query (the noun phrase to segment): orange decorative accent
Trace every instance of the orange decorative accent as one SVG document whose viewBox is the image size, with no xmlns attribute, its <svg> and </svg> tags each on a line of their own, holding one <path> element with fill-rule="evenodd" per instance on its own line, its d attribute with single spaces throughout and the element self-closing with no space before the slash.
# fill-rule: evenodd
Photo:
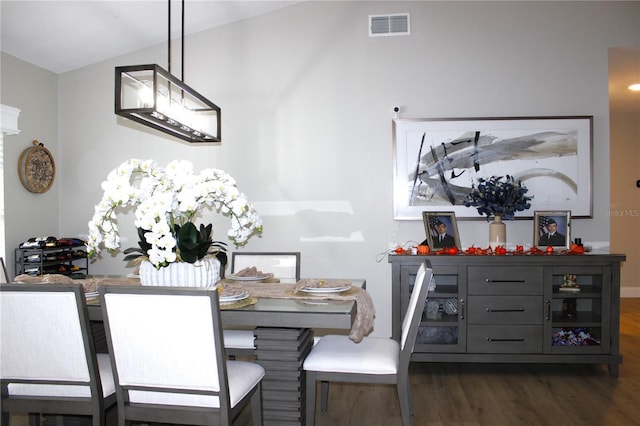
<svg viewBox="0 0 640 426">
<path fill-rule="evenodd" d="M 420 254 L 428 254 L 430 251 L 430 247 L 427 245 L 418 245 L 417 248 L 417 253 Z"/>
<path fill-rule="evenodd" d="M 569 253 L 570 252 L 572 254 L 584 254 L 585 252 L 584 246 L 575 244 L 571 244 Z"/>
<path fill-rule="evenodd" d="M 505 255 L 507 252 L 506 248 L 503 246 L 497 246 L 494 251 L 496 254 L 501 255 Z"/>
<path fill-rule="evenodd" d="M 486 248 L 472 246 L 462 251 L 456 247 L 450 247 L 437 250 L 430 250 L 429 246 L 423 245 L 417 245 L 417 254 L 444 255 L 467 255 L 471 256 L 478 255 L 545 255 L 549 254 L 566 255 L 577 255 L 586 253 L 585 247 L 572 244 L 569 250 L 560 250 L 556 251 L 552 245 L 543 250 L 535 246 L 525 250 L 523 245 L 516 245 L 514 250 L 507 250 L 505 246 L 499 246 L 493 249 L 490 246 Z M 399 255 L 406 254 L 410 254 L 411 250 L 404 250 L 400 247 L 395 249 L 395 253 Z"/>
</svg>

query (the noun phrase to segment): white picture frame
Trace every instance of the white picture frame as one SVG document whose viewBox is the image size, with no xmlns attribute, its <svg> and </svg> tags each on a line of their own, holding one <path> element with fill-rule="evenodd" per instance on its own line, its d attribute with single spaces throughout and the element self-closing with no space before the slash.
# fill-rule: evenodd
<svg viewBox="0 0 640 426">
<path fill-rule="evenodd" d="M 534 211 L 533 245 L 543 250 L 547 247 L 551 246 L 555 249 L 569 249 L 571 244 L 571 211 Z M 553 236 L 548 235 L 550 231 L 554 232 Z M 548 226 L 553 226 L 554 228 L 550 230 Z"/>
<path fill-rule="evenodd" d="M 573 217 L 592 217 L 592 116 L 568 116 L 560 117 L 453 118 L 393 119 L 393 153 L 394 159 L 393 175 L 394 220 L 422 220 L 422 211 L 453 211 L 459 220 L 484 219 L 475 208 L 464 206 L 464 198 L 478 178 L 512 175 L 529 189 L 527 195 L 533 196 L 531 209 L 516 213 L 516 219 L 533 217 L 533 210 L 570 210 Z"/>
</svg>

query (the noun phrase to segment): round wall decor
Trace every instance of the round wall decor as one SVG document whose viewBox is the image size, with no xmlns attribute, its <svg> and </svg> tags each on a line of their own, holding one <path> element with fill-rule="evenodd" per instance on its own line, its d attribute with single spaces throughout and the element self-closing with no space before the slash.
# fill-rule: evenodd
<svg viewBox="0 0 640 426">
<path fill-rule="evenodd" d="M 33 146 L 24 150 L 20 156 L 18 161 L 19 175 L 22 185 L 29 191 L 35 193 L 43 193 L 49 190 L 54 182 L 55 174 L 55 161 L 50 151 L 44 147 L 45 146 L 34 139 Z"/>
</svg>

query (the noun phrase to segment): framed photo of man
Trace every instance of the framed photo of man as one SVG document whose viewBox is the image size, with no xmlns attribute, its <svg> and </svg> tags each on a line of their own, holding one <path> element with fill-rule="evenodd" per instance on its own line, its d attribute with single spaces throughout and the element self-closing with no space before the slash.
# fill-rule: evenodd
<svg viewBox="0 0 640 426">
<path fill-rule="evenodd" d="M 460 248 L 461 247 L 457 224 L 456 217 L 454 212 L 431 212 L 425 211 L 422 213 L 426 236 L 427 245 L 432 249 L 438 250 L 443 248 L 454 247 Z"/>
<path fill-rule="evenodd" d="M 561 211 L 534 211 L 534 228 L 533 245 L 543 247 L 551 246 L 555 248 L 567 249 L 570 247 L 571 211 Z"/>
</svg>

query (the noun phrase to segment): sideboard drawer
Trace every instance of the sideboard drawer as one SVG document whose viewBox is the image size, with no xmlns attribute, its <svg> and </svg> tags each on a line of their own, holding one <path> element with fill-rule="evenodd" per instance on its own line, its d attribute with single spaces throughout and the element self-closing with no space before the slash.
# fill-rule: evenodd
<svg viewBox="0 0 640 426">
<path fill-rule="evenodd" d="M 543 331 L 542 326 L 532 325 L 469 325 L 467 339 L 467 351 L 471 353 L 542 353 Z"/>
<path fill-rule="evenodd" d="M 501 294 L 510 295 L 543 295 L 543 268 L 535 266 L 503 266 L 499 267 L 481 266 L 470 266 L 468 269 L 468 294 L 492 294 L 497 295 Z"/>
<path fill-rule="evenodd" d="M 470 296 L 468 299 L 468 322 L 471 324 L 543 324 L 544 306 L 542 296 Z"/>
</svg>

